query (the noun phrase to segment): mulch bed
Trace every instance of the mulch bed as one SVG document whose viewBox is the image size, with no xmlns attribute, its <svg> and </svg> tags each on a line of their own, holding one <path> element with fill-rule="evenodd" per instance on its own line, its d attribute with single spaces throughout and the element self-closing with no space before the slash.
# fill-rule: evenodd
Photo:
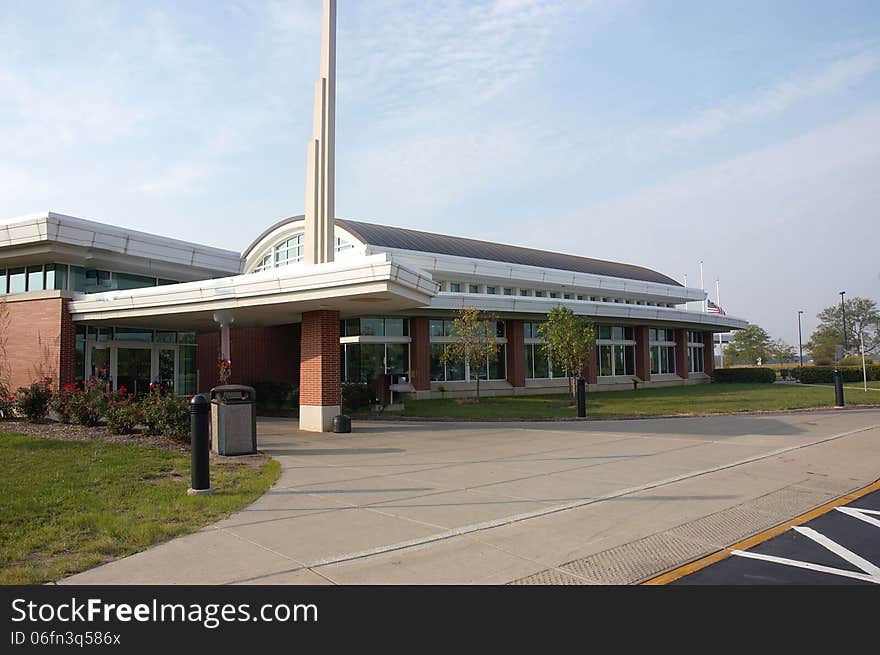
<svg viewBox="0 0 880 655">
<path fill-rule="evenodd" d="M 153 447 L 185 454 L 190 454 L 190 445 L 164 436 L 154 436 L 138 433 L 130 435 L 113 435 L 106 426 L 89 427 L 85 426 L 61 423 L 49 420 L 38 422 L 32 422 L 22 419 L 0 420 L 0 431 L 5 431 L 40 437 L 70 441 L 86 441 L 97 440 L 109 443 L 128 444 Z"/>
</svg>

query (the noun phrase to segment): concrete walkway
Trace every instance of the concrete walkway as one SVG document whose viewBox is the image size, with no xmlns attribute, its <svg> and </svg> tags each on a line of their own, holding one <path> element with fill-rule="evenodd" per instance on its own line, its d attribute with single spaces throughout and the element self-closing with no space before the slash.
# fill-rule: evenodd
<svg viewBox="0 0 880 655">
<path fill-rule="evenodd" d="M 260 448 L 280 461 L 283 473 L 275 486 L 247 509 L 203 530 L 63 580 L 60 584 L 269 584 L 432 583 L 547 584 L 634 583 L 738 541 L 878 479 L 880 467 L 880 409 L 702 418 L 542 423 L 459 423 L 359 422 L 351 435 L 320 435 L 298 432 L 294 420 L 262 419 L 258 427 Z"/>
</svg>

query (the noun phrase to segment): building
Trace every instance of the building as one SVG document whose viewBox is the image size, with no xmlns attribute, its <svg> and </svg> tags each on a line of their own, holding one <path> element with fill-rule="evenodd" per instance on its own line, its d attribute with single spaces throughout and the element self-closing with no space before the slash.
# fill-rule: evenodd
<svg viewBox="0 0 880 655">
<path fill-rule="evenodd" d="M 309 393 L 302 377 L 335 378 L 335 388 L 325 391 L 338 399 L 340 381 L 371 382 L 384 373 L 405 397 L 435 397 L 470 393 L 479 374 L 485 395 L 560 392 L 567 381 L 541 354 L 537 325 L 552 307 L 562 304 L 597 321 L 598 341 L 595 359 L 585 373 L 590 390 L 707 382 L 714 366 L 713 334 L 746 326 L 742 319 L 687 310 L 686 302 L 704 299 L 704 291 L 685 287 L 661 273 L 637 266 L 340 219 L 335 222 L 335 262 L 304 265 L 305 217 L 291 217 L 269 227 L 241 254 L 48 212 L 0 222 L 0 325 L 5 353 L 1 371 L 12 389 L 48 374 L 59 384 L 96 377 L 139 394 L 158 381 L 182 395 L 206 391 L 217 384 L 216 366 L 225 325 L 233 382 L 285 381 Z M 479 371 L 441 363 L 440 354 L 450 339 L 454 310 L 473 305 L 496 314 L 500 356 Z"/>
<path fill-rule="evenodd" d="M 241 254 L 48 212 L 0 223 L 0 378 L 13 388 L 50 375 L 58 385 L 99 376 L 111 386 L 142 394 L 156 380 L 180 395 L 206 391 L 217 384 L 217 360 L 232 360 L 232 382 L 288 382 L 298 388 L 301 429 L 327 432 L 340 411 L 341 382 L 382 380 L 380 389 L 417 397 L 468 394 L 479 378 L 485 394 L 549 393 L 565 389 L 567 380 L 542 356 L 537 325 L 557 304 L 594 318 L 599 327 L 596 355 L 584 373 L 591 390 L 708 382 L 714 365 L 713 334 L 747 326 L 743 319 L 688 310 L 687 303 L 706 299 L 703 290 L 687 288 L 661 273 L 637 266 L 335 218 L 335 0 L 323 0 L 321 72 L 315 87 L 314 136 L 308 145 L 305 213 L 273 224 Z M 494 313 L 501 355 L 478 370 L 441 363 L 440 352 L 455 337 L 451 330 L 454 311 L 471 305 Z"/>
</svg>

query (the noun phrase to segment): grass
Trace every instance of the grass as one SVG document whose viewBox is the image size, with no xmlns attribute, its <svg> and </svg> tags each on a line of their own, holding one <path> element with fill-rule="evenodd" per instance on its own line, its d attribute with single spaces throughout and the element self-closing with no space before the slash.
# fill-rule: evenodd
<svg viewBox="0 0 880 655">
<path fill-rule="evenodd" d="M 587 412 L 590 417 L 650 416 L 686 414 L 703 414 L 812 408 L 832 406 L 834 402 L 833 389 L 810 386 L 758 384 L 710 384 L 623 391 L 593 392 L 587 394 Z M 522 419 L 575 417 L 575 412 L 566 395 L 544 395 L 540 396 L 511 396 L 482 398 L 480 404 L 474 404 L 466 399 L 444 399 L 407 401 L 402 414 L 409 417 L 479 419 Z M 880 405 L 880 393 L 845 389 L 846 404 Z"/>
<path fill-rule="evenodd" d="M 211 496 L 186 496 L 190 480 L 190 458 L 182 454 L 143 446 L 114 444 L 99 441 L 77 442 L 26 436 L 0 431 L 0 459 L 3 463 L 0 493 L 0 584 L 35 584 L 54 580 L 142 550 L 154 544 L 194 530 L 226 516 L 252 502 L 277 479 L 281 466 L 269 457 L 211 465 L 211 482 L 217 493 Z"/>
</svg>

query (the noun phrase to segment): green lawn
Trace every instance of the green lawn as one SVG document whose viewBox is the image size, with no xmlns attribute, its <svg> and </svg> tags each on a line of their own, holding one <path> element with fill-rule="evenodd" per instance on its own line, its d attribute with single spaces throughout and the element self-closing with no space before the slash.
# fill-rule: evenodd
<svg viewBox="0 0 880 655">
<path fill-rule="evenodd" d="M 78 442 L 32 437 L 0 431 L 0 460 L 3 464 L 0 489 L 0 584 L 33 584 L 54 580 L 142 550 L 151 545 L 191 531 L 222 518 L 252 502 L 276 480 L 281 470 L 277 462 L 268 458 L 211 465 L 211 484 L 218 492 L 213 496 L 186 496 L 190 481 L 190 458 L 178 453 L 135 445 L 112 444 L 98 441 Z"/>
<path fill-rule="evenodd" d="M 708 384 L 625 391 L 595 392 L 587 393 L 587 414 L 592 417 L 649 416 L 687 414 L 698 414 L 795 409 L 829 406 L 834 404 L 833 389 L 813 386 L 754 384 Z M 418 400 L 406 402 L 403 416 L 437 418 L 441 417 L 475 419 L 483 418 L 500 419 L 556 418 L 575 417 L 575 412 L 565 395 L 548 395 L 544 396 L 513 396 L 482 398 L 479 405 L 457 399 Z M 880 392 L 845 389 L 846 404 L 880 405 Z"/>
</svg>

